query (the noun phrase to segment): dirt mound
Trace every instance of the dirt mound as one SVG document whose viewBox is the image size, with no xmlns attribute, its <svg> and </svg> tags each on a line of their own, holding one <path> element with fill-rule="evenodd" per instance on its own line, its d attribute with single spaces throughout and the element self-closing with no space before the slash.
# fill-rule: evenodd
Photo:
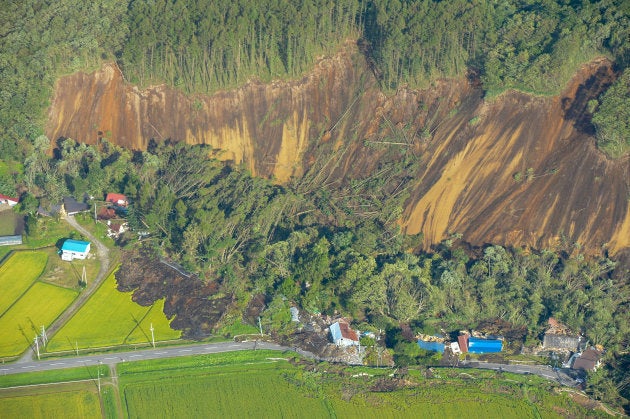
<svg viewBox="0 0 630 419">
<path fill-rule="evenodd" d="M 216 325 L 227 311 L 232 302 L 231 296 L 221 296 L 217 294 L 218 286 L 215 282 L 204 283 L 194 276 L 186 276 L 151 255 L 143 252 L 135 251 L 126 254 L 122 264 L 116 275 L 119 290 L 124 292 L 133 291 L 132 299 L 142 305 L 150 305 L 160 299 L 165 298 L 164 312 L 171 321 L 171 327 L 178 330 L 182 330 L 184 338 L 199 339 L 209 336 Z"/>
</svg>

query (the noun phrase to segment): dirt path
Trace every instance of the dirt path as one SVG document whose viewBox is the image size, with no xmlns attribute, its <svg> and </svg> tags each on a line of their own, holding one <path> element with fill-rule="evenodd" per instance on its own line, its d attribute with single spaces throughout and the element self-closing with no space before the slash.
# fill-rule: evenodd
<svg viewBox="0 0 630 419">
<path fill-rule="evenodd" d="M 95 247 L 98 259 L 101 263 L 96 279 L 88 280 L 88 286 L 83 290 L 72 304 L 56 319 L 54 323 L 47 328 L 46 333 L 49 339 L 73 316 L 77 313 L 77 312 L 96 290 L 106 277 L 110 269 L 111 261 L 108 248 L 75 220 L 74 217 L 64 215 L 63 220 L 86 237 Z M 17 363 L 32 361 L 34 354 L 32 346 L 20 359 Z"/>
</svg>

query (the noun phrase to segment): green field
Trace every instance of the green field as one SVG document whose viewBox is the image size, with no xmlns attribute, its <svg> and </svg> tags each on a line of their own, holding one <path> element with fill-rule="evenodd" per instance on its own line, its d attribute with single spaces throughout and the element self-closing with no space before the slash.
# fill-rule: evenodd
<svg viewBox="0 0 630 419">
<path fill-rule="evenodd" d="M 168 320 L 162 311 L 164 302 L 160 301 L 149 307 L 143 307 L 131 300 L 132 292 L 122 293 L 116 289 L 116 283 L 113 272 L 103 283 L 96 292 L 71 320 L 59 330 L 49 343 L 47 350 L 52 351 L 72 350 L 77 346 L 81 348 L 94 348 L 118 345 L 129 343 L 150 343 L 150 326 L 153 322 L 155 341 L 176 339 L 180 337 L 181 332 L 170 329 Z"/>
<path fill-rule="evenodd" d="M 28 290 L 25 294 L 0 317 L 0 356 L 5 357 L 19 355 L 33 342 L 34 338 L 40 331 L 41 326 L 49 326 L 75 298 L 77 294 L 75 291 L 44 283 L 36 282 Z"/>
<path fill-rule="evenodd" d="M 23 391 L 13 391 L 5 395 L 5 391 L 0 391 L 0 418 L 101 418 L 101 409 L 98 394 L 91 384 L 86 384 L 80 389 L 75 385 L 65 391 L 62 384 L 49 389 L 48 393 L 37 390 L 37 394 L 27 393 Z"/>
<path fill-rule="evenodd" d="M 40 252 L 36 252 L 23 251 L 12 254 L 0 267 L 0 298 L 0 316 L 30 287 L 41 274 L 47 262 L 47 254 Z"/>
</svg>

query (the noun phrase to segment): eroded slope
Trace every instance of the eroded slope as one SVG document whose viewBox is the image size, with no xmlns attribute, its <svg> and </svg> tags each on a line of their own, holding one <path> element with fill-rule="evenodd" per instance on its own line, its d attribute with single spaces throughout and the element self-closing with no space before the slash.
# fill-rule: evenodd
<svg viewBox="0 0 630 419">
<path fill-rule="evenodd" d="M 127 84 L 114 63 L 93 74 L 74 74 L 58 81 L 50 112 L 47 133 L 51 139 L 67 137 L 93 144 L 100 136 L 132 149 L 144 149 L 152 138 L 211 144 L 224 151 L 223 158 L 242 163 L 259 176 L 273 176 L 279 183 L 304 176 L 309 187 L 316 188 L 322 182 L 342 184 L 354 177 L 376 172 L 389 147 L 404 147 L 421 158 L 418 173 L 409 173 L 415 180 L 400 223 L 408 233 L 423 232 L 425 248 L 456 232 L 462 234 L 463 239 L 475 245 L 490 243 L 544 247 L 579 244 L 590 253 L 600 254 L 604 248 L 614 254 L 630 246 L 630 160 L 609 161 L 596 149 L 586 102 L 600 94 L 614 77 L 610 63 L 602 59 L 584 67 L 560 97 L 539 98 L 511 91 L 490 102 L 483 102 L 483 92 L 473 76 L 470 80 L 437 81 L 426 91 L 411 91 L 403 88 L 389 97 L 383 94 L 363 58 L 352 45 L 335 56 L 321 60 L 311 74 L 296 82 L 280 82 L 264 85 L 253 81 L 240 89 L 208 96 L 187 97 L 175 89 L 160 85 L 142 90 Z"/>
</svg>

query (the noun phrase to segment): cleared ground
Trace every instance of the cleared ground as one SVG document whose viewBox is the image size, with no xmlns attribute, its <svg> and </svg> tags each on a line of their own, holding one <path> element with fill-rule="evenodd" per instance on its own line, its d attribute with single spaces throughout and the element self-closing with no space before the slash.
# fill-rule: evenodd
<svg viewBox="0 0 630 419">
<path fill-rule="evenodd" d="M 89 300 L 69 322 L 58 331 L 47 347 L 49 351 L 73 350 L 76 345 L 80 348 L 93 348 L 117 345 L 128 343 L 149 343 L 151 339 L 150 327 L 152 322 L 156 341 L 175 339 L 179 338 L 181 332 L 173 330 L 169 327 L 169 321 L 163 313 L 163 300 L 158 301 L 151 306 L 144 307 L 132 301 L 132 292 L 122 293 L 116 289 L 116 282 L 113 272 Z"/>
</svg>

